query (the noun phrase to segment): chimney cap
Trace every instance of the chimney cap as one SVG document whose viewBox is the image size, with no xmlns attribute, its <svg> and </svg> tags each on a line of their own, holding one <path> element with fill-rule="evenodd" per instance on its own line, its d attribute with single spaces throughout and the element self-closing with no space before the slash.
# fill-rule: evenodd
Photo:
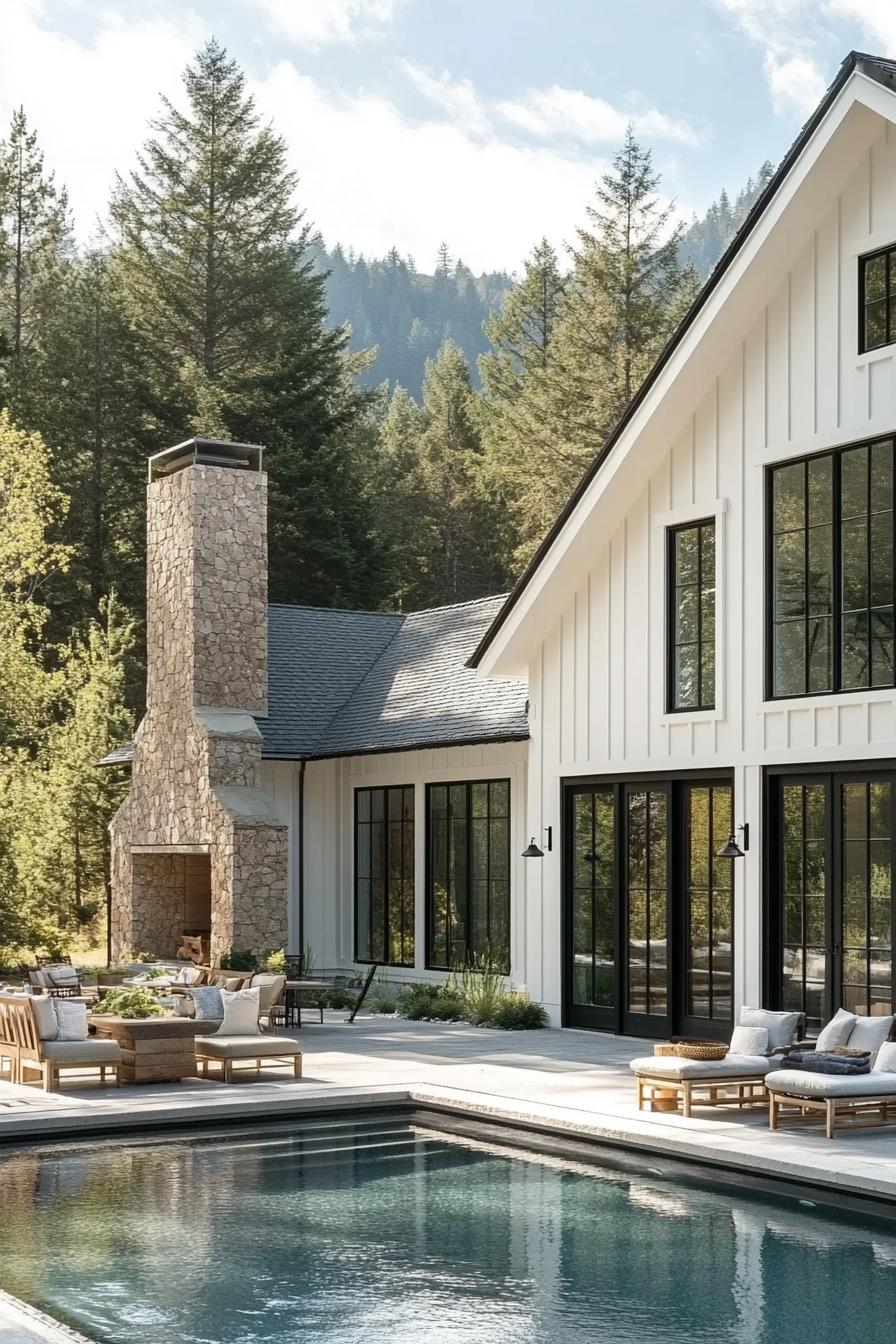
<svg viewBox="0 0 896 1344">
<path fill-rule="evenodd" d="M 148 478 L 150 482 L 161 476 L 168 475 L 195 464 L 216 466 L 239 470 L 261 472 L 263 450 L 261 446 L 207 438 L 192 438 L 151 456 L 148 461 Z"/>
</svg>

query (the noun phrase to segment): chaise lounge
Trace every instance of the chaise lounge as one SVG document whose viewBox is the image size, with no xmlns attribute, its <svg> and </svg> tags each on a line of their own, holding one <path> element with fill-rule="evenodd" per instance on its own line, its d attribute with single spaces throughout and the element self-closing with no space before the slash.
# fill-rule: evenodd
<svg viewBox="0 0 896 1344">
<path fill-rule="evenodd" d="M 870 1052 L 870 1072 L 849 1074 L 820 1072 L 784 1066 L 767 1081 L 770 1129 L 778 1129 L 782 1119 L 801 1120 L 820 1114 L 824 1116 L 826 1137 L 832 1140 L 839 1120 L 848 1122 L 843 1128 L 877 1127 L 896 1120 L 896 1019 L 892 1016 L 862 1017 L 842 1009 L 822 1031 L 814 1044 L 816 1054 L 832 1049 L 860 1049 Z"/>
<path fill-rule="evenodd" d="M 806 1019 L 799 1013 L 743 1008 L 741 1022 L 732 1035 L 731 1046 L 724 1058 L 715 1060 L 684 1058 L 674 1055 L 646 1056 L 631 1061 L 629 1066 L 636 1078 L 636 1103 L 639 1111 L 647 1103 L 653 1110 L 659 1097 L 680 1101 L 683 1117 L 690 1117 L 694 1105 L 741 1107 L 765 1103 L 767 1077 L 782 1067 L 783 1055 L 803 1033 Z"/>
</svg>

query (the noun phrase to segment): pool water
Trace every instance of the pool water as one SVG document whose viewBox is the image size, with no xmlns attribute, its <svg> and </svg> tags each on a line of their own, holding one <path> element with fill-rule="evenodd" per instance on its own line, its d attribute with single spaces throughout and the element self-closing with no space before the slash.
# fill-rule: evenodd
<svg viewBox="0 0 896 1344">
<path fill-rule="evenodd" d="M 0 1286 L 67 1322 L 101 1344 L 449 1344 L 693 1344 L 873 1344 L 891 1338 L 896 1316 L 896 1229 L 881 1220 L 820 1212 L 793 1199 L 767 1199 L 726 1189 L 708 1190 L 647 1172 L 636 1175 L 476 1143 L 387 1118 L 267 1131 L 17 1152 L 0 1160 Z"/>
</svg>

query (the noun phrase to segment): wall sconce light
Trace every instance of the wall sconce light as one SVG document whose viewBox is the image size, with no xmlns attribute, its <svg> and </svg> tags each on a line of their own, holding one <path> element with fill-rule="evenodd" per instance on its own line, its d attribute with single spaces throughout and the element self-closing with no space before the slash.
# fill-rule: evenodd
<svg viewBox="0 0 896 1344">
<path fill-rule="evenodd" d="M 736 833 L 732 830 L 725 845 L 717 851 L 716 858 L 722 858 L 737 859 L 742 858 L 749 849 L 749 823 L 744 823 L 736 828 Z M 737 835 L 741 836 L 741 844 L 738 844 Z"/>
<path fill-rule="evenodd" d="M 530 840 L 528 847 L 522 853 L 521 857 L 528 858 L 543 858 L 545 853 L 536 843 L 534 835 Z M 543 827 L 546 838 L 546 848 L 547 852 L 552 852 L 552 826 Z"/>
</svg>

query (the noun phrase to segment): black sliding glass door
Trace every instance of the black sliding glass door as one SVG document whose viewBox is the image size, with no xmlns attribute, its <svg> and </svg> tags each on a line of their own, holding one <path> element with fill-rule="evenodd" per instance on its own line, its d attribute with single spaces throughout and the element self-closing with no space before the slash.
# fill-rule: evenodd
<svg viewBox="0 0 896 1344">
<path fill-rule="evenodd" d="M 732 1014 L 733 886 L 732 862 L 714 857 L 729 835 L 732 823 L 732 790 L 730 780 L 686 778 L 573 783 L 567 787 L 565 1018 L 568 1024 L 654 1037 L 680 1034 L 717 1036 L 729 1034 Z"/>
<path fill-rule="evenodd" d="M 769 998 L 775 1004 L 805 1012 L 810 1028 L 817 1028 L 841 1007 L 862 1015 L 886 1015 L 893 1011 L 892 935 L 894 915 L 894 837 L 896 833 L 896 772 L 890 769 L 824 771 L 807 776 L 769 772 L 769 848 L 767 904 Z"/>
</svg>

